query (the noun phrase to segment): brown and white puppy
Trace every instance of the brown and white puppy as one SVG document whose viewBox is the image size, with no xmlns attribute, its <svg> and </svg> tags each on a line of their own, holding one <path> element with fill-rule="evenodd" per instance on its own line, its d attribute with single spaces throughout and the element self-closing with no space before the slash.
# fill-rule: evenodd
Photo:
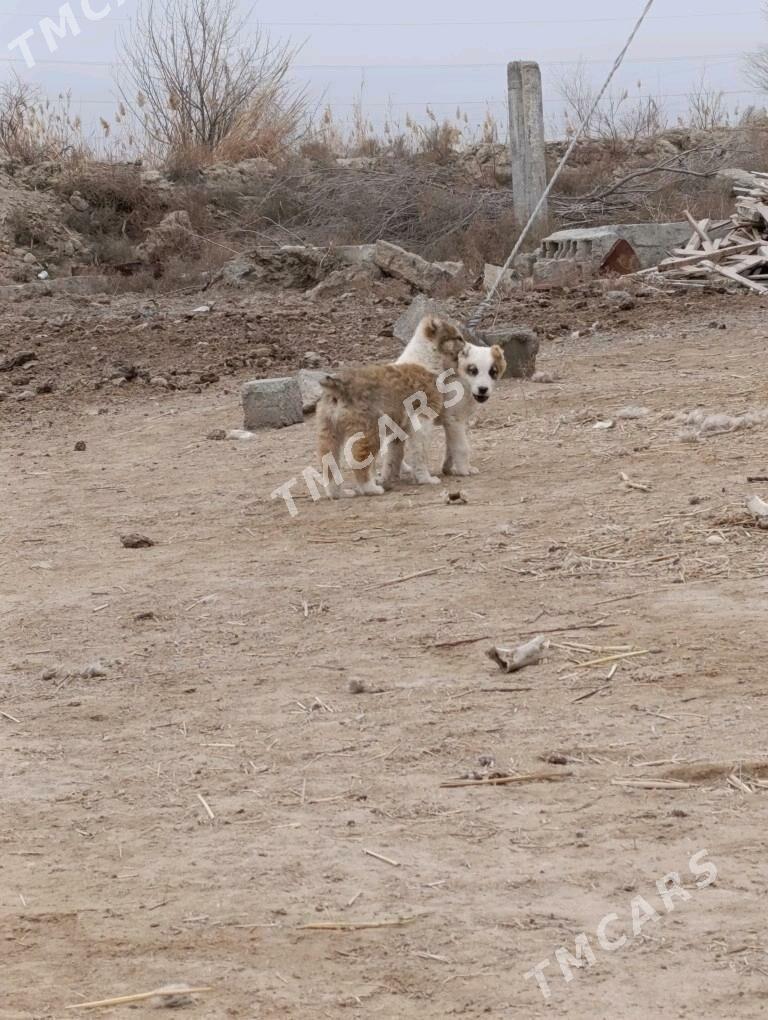
<svg viewBox="0 0 768 1020">
<path fill-rule="evenodd" d="M 381 495 L 399 478 L 406 441 L 428 422 L 441 420 L 447 392 L 459 399 L 459 385 L 454 381 L 452 390 L 448 378 L 455 377 L 465 342 L 456 327 L 430 316 L 421 325 L 424 342 L 430 346 L 432 354 L 430 367 L 406 363 L 366 366 L 346 370 L 323 381 L 324 394 L 318 405 L 318 452 L 322 467 L 323 484 L 329 498 L 338 498 L 343 494 L 343 472 L 348 468 L 353 471 L 358 495 Z M 381 485 L 376 480 L 376 459 L 383 448 L 385 456 Z"/>
<path fill-rule="evenodd" d="M 469 436 L 470 421 L 479 406 L 489 401 L 498 382 L 503 378 L 507 367 L 502 348 L 498 346 L 485 347 L 467 343 L 460 354 L 457 374 L 463 390 L 462 398 L 446 407 L 442 422 L 446 438 L 446 451 L 442 469 L 445 475 L 467 476 L 478 473 L 471 463 Z M 413 477 L 421 483 L 439 484 L 440 479 L 432 476 L 429 469 L 429 429 L 423 429 L 407 443 L 406 456 L 408 463 L 404 468 L 404 475 Z M 436 367 L 435 353 L 421 323 L 397 363 L 415 363 L 434 371 Z"/>
</svg>

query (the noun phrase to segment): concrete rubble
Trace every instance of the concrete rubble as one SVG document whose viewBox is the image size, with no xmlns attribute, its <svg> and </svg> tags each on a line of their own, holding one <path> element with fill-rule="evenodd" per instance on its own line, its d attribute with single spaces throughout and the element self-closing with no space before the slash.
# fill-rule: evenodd
<svg viewBox="0 0 768 1020">
<path fill-rule="evenodd" d="M 244 415 L 244 431 L 253 432 L 267 428 L 281 428 L 302 423 L 304 419 L 303 400 L 301 390 L 296 377 L 265 379 L 249 382 L 243 386 L 242 395 Z"/>
</svg>

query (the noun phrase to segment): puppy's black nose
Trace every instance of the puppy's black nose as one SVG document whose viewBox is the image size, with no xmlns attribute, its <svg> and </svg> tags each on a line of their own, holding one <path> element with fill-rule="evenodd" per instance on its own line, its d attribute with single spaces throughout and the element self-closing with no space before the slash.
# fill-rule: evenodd
<svg viewBox="0 0 768 1020">
<path fill-rule="evenodd" d="M 489 392 L 489 391 L 488 387 L 479 387 L 478 390 L 478 395 L 483 396 L 487 396 Z"/>
</svg>

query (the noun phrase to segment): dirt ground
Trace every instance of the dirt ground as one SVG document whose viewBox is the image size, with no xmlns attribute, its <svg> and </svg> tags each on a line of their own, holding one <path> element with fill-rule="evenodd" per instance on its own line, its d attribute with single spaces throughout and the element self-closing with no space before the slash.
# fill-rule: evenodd
<svg viewBox="0 0 768 1020">
<path fill-rule="evenodd" d="M 295 520 L 269 494 L 312 461 L 313 423 L 239 444 L 206 441 L 211 429 L 239 426 L 238 384 L 254 371 L 225 361 L 251 342 L 247 314 L 263 302 L 259 341 L 277 344 L 273 375 L 358 318 L 363 356 L 395 350 L 386 328 L 400 309 L 387 305 L 296 307 L 282 324 L 272 298 L 225 297 L 214 321 L 185 320 L 178 300 L 163 343 L 145 344 L 140 300 L 4 310 L 1 357 L 32 343 L 39 355 L 28 386 L 54 375 L 60 393 L 0 403 L 3 515 L 0 527 L 0 731 L 1 1018 L 62 1020 L 78 1002 L 143 992 L 175 982 L 208 987 L 184 1013 L 203 1018 L 419 1017 L 753 1018 L 768 1012 L 768 947 L 765 942 L 768 688 L 765 675 L 768 536 L 744 516 L 745 497 L 768 489 L 747 476 L 768 475 L 766 425 L 686 443 L 673 415 L 700 405 L 717 413 L 768 409 L 764 368 L 768 321 L 761 299 L 715 296 L 643 299 L 635 312 L 606 320 L 598 298 L 532 299 L 501 313 L 544 329 L 540 368 L 559 377 L 554 385 L 505 383 L 473 435 L 480 475 L 461 483 L 468 503 L 447 505 L 443 489 L 403 487 L 383 499 L 299 504 Z M 485 655 L 492 642 L 514 643 L 542 633 L 553 642 L 544 664 L 507 677 Z M 150 375 L 183 366 L 189 384 L 176 390 L 100 382 L 119 358 L 146 361 Z M 595 956 L 566 982 L 555 954 L 585 933 Z M 545 771 L 554 781 L 444 788 L 446 781 L 490 773 L 524 776 Z M 686 889 L 668 913 L 655 883 L 675 871 Z M 549 1001 L 525 975 L 548 958 Z M 153 549 L 124 550 L 119 537 L 135 531 L 152 537 Z M 96 1015 L 157 1016 L 146 1003 L 100 1011 Z M 595 334 L 572 340 L 570 332 L 603 318 Z M 649 409 L 644 418 L 619 420 L 628 404 Z M 318 924 L 372 926 L 352 931 L 308 930 Z M 628 941 L 611 953 L 600 947 L 598 926 L 604 939 Z M 715 863 L 718 880 L 708 885 L 703 860 Z"/>
</svg>

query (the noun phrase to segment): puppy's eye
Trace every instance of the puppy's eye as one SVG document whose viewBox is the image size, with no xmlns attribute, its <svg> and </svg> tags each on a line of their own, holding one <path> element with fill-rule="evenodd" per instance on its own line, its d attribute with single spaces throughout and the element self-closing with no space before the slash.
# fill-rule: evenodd
<svg viewBox="0 0 768 1020">
<path fill-rule="evenodd" d="M 492 379 L 497 379 L 498 375 L 498 371 L 496 368 L 492 368 L 489 373 Z"/>
<path fill-rule="evenodd" d="M 473 365 L 468 367 L 468 372 L 471 376 L 475 376 L 479 375 L 479 371 L 477 367 Z"/>
</svg>

